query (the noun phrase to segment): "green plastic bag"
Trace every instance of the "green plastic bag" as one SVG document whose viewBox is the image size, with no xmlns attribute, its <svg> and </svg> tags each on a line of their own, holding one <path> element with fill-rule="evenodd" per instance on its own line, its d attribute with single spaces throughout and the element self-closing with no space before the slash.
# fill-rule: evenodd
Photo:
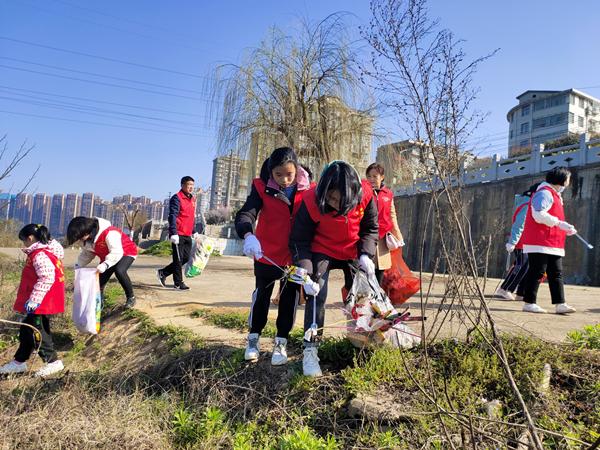
<svg viewBox="0 0 600 450">
<path fill-rule="evenodd" d="M 193 241 L 191 255 L 190 259 L 186 265 L 185 276 L 191 278 L 200 275 L 205 268 L 214 249 L 214 241 L 206 235 L 198 235 Z"/>
</svg>

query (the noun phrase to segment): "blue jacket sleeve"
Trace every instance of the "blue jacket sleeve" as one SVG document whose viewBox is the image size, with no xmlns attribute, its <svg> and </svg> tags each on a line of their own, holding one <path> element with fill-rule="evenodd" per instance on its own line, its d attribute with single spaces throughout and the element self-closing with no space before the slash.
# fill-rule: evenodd
<svg viewBox="0 0 600 450">
<path fill-rule="evenodd" d="M 519 241 L 524 229 L 525 223 L 528 208 L 528 204 L 520 210 L 516 217 L 511 229 L 511 234 L 509 244 L 516 245 Z"/>
<path fill-rule="evenodd" d="M 169 204 L 168 225 L 169 223 L 169 236 L 178 235 L 176 222 L 179 215 L 180 209 L 180 203 L 179 198 L 176 194 L 171 197 Z"/>
</svg>

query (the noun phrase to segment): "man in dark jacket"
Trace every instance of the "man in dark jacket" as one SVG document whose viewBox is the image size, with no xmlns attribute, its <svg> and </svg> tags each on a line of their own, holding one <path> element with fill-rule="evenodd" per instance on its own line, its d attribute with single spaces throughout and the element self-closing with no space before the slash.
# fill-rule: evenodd
<svg viewBox="0 0 600 450">
<path fill-rule="evenodd" d="M 173 260 L 171 264 L 157 271 L 157 276 L 160 283 L 163 287 L 166 287 L 166 278 L 173 274 L 174 285 L 175 289 L 184 290 L 190 289 L 183 281 L 182 272 L 182 265 L 186 263 L 190 257 L 192 246 L 192 238 L 196 233 L 196 199 L 193 194 L 194 188 L 194 179 L 189 176 L 184 176 L 181 180 L 181 190 L 171 197 L 169 204 L 169 212 L 168 216 L 169 230 L 169 236 L 172 246 L 172 256 Z"/>
</svg>

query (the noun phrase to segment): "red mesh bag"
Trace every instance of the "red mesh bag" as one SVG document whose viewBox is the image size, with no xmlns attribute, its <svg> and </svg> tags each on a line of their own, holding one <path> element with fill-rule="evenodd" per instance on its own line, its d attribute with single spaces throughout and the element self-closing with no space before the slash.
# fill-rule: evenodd
<svg viewBox="0 0 600 450">
<path fill-rule="evenodd" d="M 392 267 L 384 272 L 384 274 L 381 287 L 382 287 L 394 305 L 398 305 L 404 303 L 413 295 L 420 290 L 421 286 L 419 277 L 414 276 L 402 258 L 402 251 L 400 247 L 399 249 L 390 251 L 392 263 Z"/>
</svg>

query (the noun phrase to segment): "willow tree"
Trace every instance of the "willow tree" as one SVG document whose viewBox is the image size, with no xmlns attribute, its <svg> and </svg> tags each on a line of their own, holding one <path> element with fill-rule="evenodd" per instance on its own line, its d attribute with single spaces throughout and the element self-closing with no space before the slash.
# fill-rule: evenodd
<svg viewBox="0 0 600 450">
<path fill-rule="evenodd" d="M 210 88 L 212 99 L 211 117 L 216 120 L 219 131 L 219 153 L 247 157 L 253 134 L 267 136 L 272 144 L 293 146 L 304 161 L 326 161 L 339 156 L 337 149 L 359 136 L 370 135 L 372 129 L 371 108 L 357 108 L 358 103 L 366 104 L 356 63 L 355 49 L 346 31 L 343 14 L 333 14 L 317 24 L 303 23 L 293 36 L 278 28 L 273 28 L 259 46 L 249 51 L 242 64 L 227 64 L 219 67 Z"/>
</svg>

